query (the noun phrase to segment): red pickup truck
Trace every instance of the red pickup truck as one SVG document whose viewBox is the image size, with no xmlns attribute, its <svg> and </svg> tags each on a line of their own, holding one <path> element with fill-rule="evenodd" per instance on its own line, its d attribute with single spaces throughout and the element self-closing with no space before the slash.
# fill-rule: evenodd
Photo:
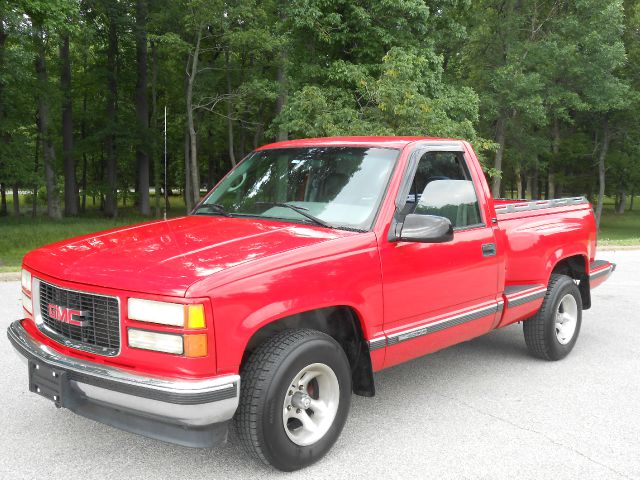
<svg viewBox="0 0 640 480">
<path fill-rule="evenodd" d="M 228 426 L 233 426 L 242 445 L 261 461 L 288 472 L 305 466 L 322 457 L 336 441 L 348 416 L 351 393 L 373 397 L 375 372 L 523 320 L 525 343 L 533 356 L 558 361 L 572 350 L 581 326 L 582 310 L 591 307 L 591 290 L 606 280 L 616 266 L 596 258 L 596 230 L 591 205 L 582 197 L 542 201 L 493 200 L 475 153 L 466 141 L 409 137 L 348 137 L 288 141 L 265 146 L 248 155 L 187 216 L 101 232 L 42 247 L 25 255 L 22 276 L 24 319 L 10 324 L 7 337 L 28 365 L 28 388 L 79 414 L 128 431 L 187 446 L 206 447 L 226 440 Z"/>
</svg>

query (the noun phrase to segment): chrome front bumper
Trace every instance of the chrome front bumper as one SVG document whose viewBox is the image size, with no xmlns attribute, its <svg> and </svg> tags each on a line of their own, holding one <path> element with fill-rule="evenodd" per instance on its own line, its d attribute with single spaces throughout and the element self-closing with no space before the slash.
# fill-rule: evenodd
<svg viewBox="0 0 640 480">
<path fill-rule="evenodd" d="M 26 331 L 19 320 L 9 326 L 7 334 L 10 341 L 23 360 L 31 366 L 41 366 L 63 372 L 68 383 L 68 390 L 61 405 L 81 415 L 125 430 L 166 441 L 194 447 L 205 447 L 212 446 L 226 439 L 227 424 L 237 409 L 239 398 L 240 376 L 232 375 L 196 380 L 187 380 L 141 375 L 114 367 L 98 364 L 67 356 L 40 342 Z"/>
</svg>

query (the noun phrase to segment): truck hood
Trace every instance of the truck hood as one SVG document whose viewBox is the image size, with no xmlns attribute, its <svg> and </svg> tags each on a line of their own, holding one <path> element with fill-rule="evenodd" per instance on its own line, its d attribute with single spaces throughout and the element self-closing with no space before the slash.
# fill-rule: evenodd
<svg viewBox="0 0 640 480">
<path fill-rule="evenodd" d="M 26 266 L 36 271 L 61 280 L 89 285 L 162 295 L 183 296 L 192 284 L 216 273 L 283 252 L 355 234 L 347 231 L 333 230 L 289 223 L 243 218 L 189 216 L 169 220 L 153 222 L 101 232 L 51 244 L 28 253 L 23 262 Z"/>
</svg>

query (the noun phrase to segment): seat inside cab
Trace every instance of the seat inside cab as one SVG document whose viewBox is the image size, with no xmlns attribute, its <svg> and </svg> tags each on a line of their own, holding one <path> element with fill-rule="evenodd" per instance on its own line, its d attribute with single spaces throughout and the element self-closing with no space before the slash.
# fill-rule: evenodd
<svg viewBox="0 0 640 480">
<path fill-rule="evenodd" d="M 420 158 L 416 171 L 402 214 L 434 215 L 444 217 L 450 220 L 454 228 L 464 227 L 481 224 L 478 202 L 474 186 L 464 160 L 462 152 L 427 152 Z"/>
</svg>

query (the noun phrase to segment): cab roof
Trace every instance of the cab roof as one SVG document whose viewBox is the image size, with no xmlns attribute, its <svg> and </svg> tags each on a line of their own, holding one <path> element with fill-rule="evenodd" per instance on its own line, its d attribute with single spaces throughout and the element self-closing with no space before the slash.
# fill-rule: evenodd
<svg viewBox="0 0 640 480">
<path fill-rule="evenodd" d="M 436 141 L 459 142 L 462 140 L 433 137 L 407 136 L 345 136 L 343 137 L 327 137 L 300 139 L 284 141 L 268 144 L 257 149 L 260 150 L 282 148 L 288 148 L 318 146 L 343 146 L 366 147 L 391 148 L 401 149 L 411 143 L 418 141 Z"/>
</svg>

